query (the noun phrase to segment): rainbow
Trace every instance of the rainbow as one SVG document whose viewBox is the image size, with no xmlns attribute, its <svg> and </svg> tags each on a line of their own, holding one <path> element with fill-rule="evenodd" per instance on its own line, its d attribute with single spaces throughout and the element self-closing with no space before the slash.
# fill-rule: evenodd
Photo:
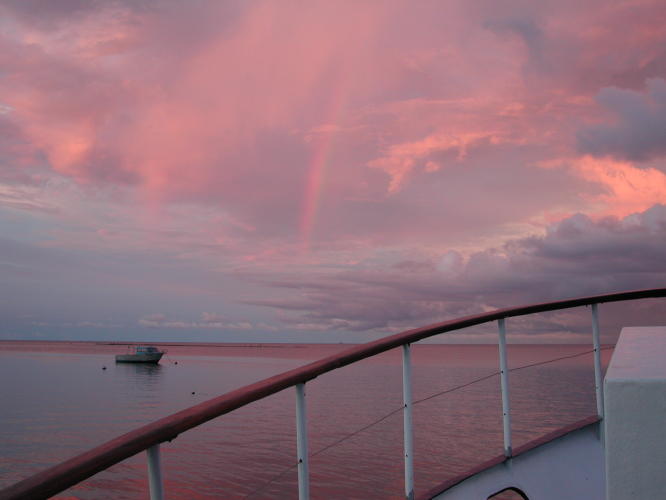
<svg viewBox="0 0 666 500">
<path fill-rule="evenodd" d="M 326 171 L 329 164 L 335 130 L 319 132 L 319 137 L 315 138 L 315 144 L 307 172 L 299 228 L 301 248 L 304 253 L 309 252 L 313 230 L 314 229 L 322 194 Z M 324 123 L 328 125 L 333 125 L 337 123 L 346 99 L 346 82 L 339 82 L 336 87 L 328 106 Z"/>
<path fill-rule="evenodd" d="M 331 147 L 331 134 L 326 134 L 326 137 L 320 139 L 318 144 L 315 148 L 308 171 L 300 220 L 300 232 L 301 246 L 304 251 L 309 251 L 311 238 L 321 198 L 323 182 L 326 168 L 328 164 L 328 158 Z"/>
</svg>

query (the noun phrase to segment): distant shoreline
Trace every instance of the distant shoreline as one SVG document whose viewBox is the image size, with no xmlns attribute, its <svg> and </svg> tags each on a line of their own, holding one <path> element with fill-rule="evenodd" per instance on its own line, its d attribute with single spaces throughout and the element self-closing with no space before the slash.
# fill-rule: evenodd
<svg viewBox="0 0 666 500">
<path fill-rule="evenodd" d="M 237 342 L 177 342 L 169 341 L 165 342 L 155 341 L 104 341 L 82 340 L 55 340 L 15 339 L 0 339 L 0 344 L 5 343 L 40 343 L 44 344 L 48 343 L 53 344 L 78 344 L 120 346 L 133 345 L 153 345 L 178 347 L 201 346 L 232 347 L 249 347 L 253 348 L 258 347 L 304 347 L 314 345 L 350 345 L 348 346 L 360 345 L 357 343 L 332 342 L 328 343 L 318 342 L 314 343 L 294 342 L 276 342 L 272 343 L 262 342 L 247 342 L 243 343 Z"/>
<path fill-rule="evenodd" d="M 262 347 L 275 348 L 288 348 L 318 346 L 354 346 L 364 344 L 364 342 L 349 343 L 345 342 L 233 342 L 200 342 L 146 341 L 76 340 L 13 339 L 0 339 L 0 345 L 13 343 L 56 344 L 76 344 L 113 346 L 152 345 L 171 347 L 193 347 L 200 346 L 246 348 L 258 348 Z M 516 342 L 508 342 L 512 346 L 579 346 L 592 345 L 586 342 L 574 343 L 536 342 L 532 343 Z M 414 346 L 448 345 L 455 346 L 492 346 L 497 344 L 490 342 L 486 343 L 436 342 L 422 342 L 414 344 Z M 612 346 L 615 344 L 600 344 L 604 346 Z"/>
</svg>

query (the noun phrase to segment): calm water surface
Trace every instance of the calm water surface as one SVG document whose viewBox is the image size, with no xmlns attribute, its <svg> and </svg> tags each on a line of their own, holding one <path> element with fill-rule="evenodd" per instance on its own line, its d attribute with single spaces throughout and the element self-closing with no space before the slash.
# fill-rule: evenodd
<svg viewBox="0 0 666 500">
<path fill-rule="evenodd" d="M 115 364 L 113 356 L 125 347 L 90 343 L 39 342 L 0 342 L 0 488 L 146 423 L 247 384 L 345 349 L 343 345 L 167 345 L 168 354 L 158 366 Z M 198 427 L 161 446 L 167 498 L 199 499 L 216 498 L 297 498 L 295 459 L 295 396 L 292 388 Z M 502 452 L 501 407 L 498 376 L 414 406 L 415 444 L 415 478 L 417 495 L 480 462 Z M 315 453 L 401 406 L 401 352 L 396 350 L 316 378 L 307 385 L 310 453 Z M 311 494 L 314 499 L 343 499 L 403 498 L 402 419 L 400 413 L 311 458 Z M 590 354 L 510 373 L 514 447 L 547 432 L 595 413 L 592 359 Z M 497 371 L 497 346 L 488 345 L 417 345 L 413 346 L 414 400 L 419 400 Z M 142 453 L 61 494 L 58 498 L 97 499 L 147 499 L 146 458 Z M 510 368 L 586 351 L 588 346 L 509 345 Z"/>
</svg>

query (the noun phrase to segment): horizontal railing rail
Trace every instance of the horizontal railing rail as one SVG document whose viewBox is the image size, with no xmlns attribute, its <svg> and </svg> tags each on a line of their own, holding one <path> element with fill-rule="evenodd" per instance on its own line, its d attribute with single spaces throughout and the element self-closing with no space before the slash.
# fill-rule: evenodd
<svg viewBox="0 0 666 500">
<path fill-rule="evenodd" d="M 631 300 L 666 297 L 666 288 L 620 292 L 502 309 L 442 322 L 392 335 L 381 339 L 347 349 L 341 352 L 303 366 L 240 388 L 168 416 L 136 429 L 61 463 L 31 476 L 0 491 L 0 500 L 7 500 L 48 498 L 116 464 L 145 450 L 149 450 L 150 475 L 151 483 L 151 498 L 161 498 L 161 475 L 159 471 L 159 444 L 174 439 L 180 434 L 215 418 L 293 386 L 302 386 L 307 382 L 323 374 L 401 346 L 407 346 L 404 350 L 405 367 L 409 366 L 409 344 L 441 334 L 469 327 L 513 317 L 590 305 Z M 409 430 L 405 424 L 406 454 L 409 447 L 409 456 L 405 456 L 405 478 L 407 484 L 412 478 L 407 466 L 411 466 L 411 421 Z M 404 375 L 405 411 L 411 412 L 411 393 L 409 389 L 409 371 Z M 304 391 L 298 390 L 298 417 L 304 419 Z M 595 306 L 594 311 L 594 325 L 595 353 L 598 358 L 598 328 Z M 303 449 L 299 444 L 299 462 L 304 459 L 303 469 L 307 471 L 307 457 L 302 458 Z M 508 443 L 505 433 L 505 454 L 511 456 L 510 433 Z M 599 403 L 600 386 L 599 373 L 596 373 L 597 397 Z M 500 357 L 502 354 L 503 320 L 500 325 Z M 407 498 L 413 497 L 413 489 L 407 489 Z M 506 377 L 505 361 L 500 372 Z M 508 421 L 508 408 L 504 406 L 503 410 Z M 302 484 L 299 478 L 299 491 Z M 307 483 L 302 486 L 307 490 Z"/>
</svg>

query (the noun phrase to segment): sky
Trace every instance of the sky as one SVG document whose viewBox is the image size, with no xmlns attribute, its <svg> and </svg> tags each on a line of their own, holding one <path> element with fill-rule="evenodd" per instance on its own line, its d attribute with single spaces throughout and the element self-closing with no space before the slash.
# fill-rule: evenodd
<svg viewBox="0 0 666 500">
<path fill-rule="evenodd" d="M 666 285 L 666 4 L 660 0 L 596 1 L 293 1 L 3 0 L 0 11 L 0 339 L 35 339 L 239 342 L 360 342 L 430 323 L 513 305 Z M 587 342 L 590 311 L 565 311 L 507 322 L 510 340 L 541 342 Z M 605 338 L 615 337 L 621 324 L 664 324 L 664 301 L 652 300 L 600 309 Z M 493 325 L 461 336 L 467 341 L 493 341 Z"/>
</svg>

